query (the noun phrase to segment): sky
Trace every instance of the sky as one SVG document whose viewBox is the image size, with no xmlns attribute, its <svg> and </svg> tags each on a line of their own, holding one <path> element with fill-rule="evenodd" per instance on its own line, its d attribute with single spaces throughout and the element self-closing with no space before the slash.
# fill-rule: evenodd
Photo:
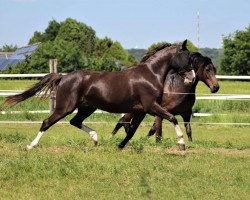
<svg viewBox="0 0 250 200">
<path fill-rule="evenodd" d="M 198 22 L 197 15 L 199 11 L 199 29 L 200 47 L 219 48 L 222 46 L 222 35 L 227 36 L 237 30 L 244 30 L 250 23 L 250 0 L 151 0 L 0 0 L 0 47 L 6 44 L 11 45 L 26 46 L 35 31 L 44 32 L 50 20 L 54 20 L 61 22 L 70 17 L 84 23 L 93 28 L 96 32 L 97 37 L 102 38 L 106 36 L 115 41 L 119 41 L 125 49 L 136 48 L 148 48 L 151 44 L 162 41 L 172 42 L 170 43 L 181 41 L 188 39 L 197 45 L 197 26 Z"/>
</svg>

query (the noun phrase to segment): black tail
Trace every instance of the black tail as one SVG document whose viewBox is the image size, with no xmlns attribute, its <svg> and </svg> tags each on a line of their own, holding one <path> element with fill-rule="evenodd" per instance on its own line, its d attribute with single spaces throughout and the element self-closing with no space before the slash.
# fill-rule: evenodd
<svg viewBox="0 0 250 200">
<path fill-rule="evenodd" d="M 19 94 L 10 96 L 7 96 L 5 101 L 3 105 L 3 107 L 9 107 L 21 102 L 35 95 L 36 94 L 41 92 L 44 91 L 44 93 L 43 95 L 45 96 L 53 90 L 55 90 L 58 85 L 59 84 L 62 77 L 62 75 L 61 74 L 51 73 L 43 77 L 41 81 L 33 85 L 32 87 L 25 91 Z"/>
</svg>

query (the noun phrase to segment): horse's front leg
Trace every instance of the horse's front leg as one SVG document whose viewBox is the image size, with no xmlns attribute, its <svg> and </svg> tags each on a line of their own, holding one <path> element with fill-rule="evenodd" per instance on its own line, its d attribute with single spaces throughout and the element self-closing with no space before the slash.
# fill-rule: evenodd
<svg viewBox="0 0 250 200">
<path fill-rule="evenodd" d="M 191 117 L 191 113 L 187 114 L 182 116 L 182 117 L 184 121 L 184 124 L 186 129 L 186 133 L 188 137 L 189 141 L 192 141 L 192 133 L 190 121 Z"/>
<path fill-rule="evenodd" d="M 178 122 L 174 115 L 173 115 L 166 110 L 157 103 L 155 102 L 151 109 L 152 109 L 151 112 L 154 112 L 157 116 L 162 117 L 165 119 L 166 119 L 172 123 L 173 123 L 178 138 L 179 150 L 185 150 L 185 144 L 182 131 L 181 130 L 179 124 L 178 126 Z"/>
</svg>

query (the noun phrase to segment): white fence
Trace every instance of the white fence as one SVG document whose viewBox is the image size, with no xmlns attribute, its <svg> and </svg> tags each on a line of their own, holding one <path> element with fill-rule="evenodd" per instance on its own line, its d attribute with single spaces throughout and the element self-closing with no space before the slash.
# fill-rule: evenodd
<svg viewBox="0 0 250 200">
<path fill-rule="evenodd" d="M 39 78 L 44 76 L 48 74 L 46 73 L 42 73 L 40 74 L 0 74 L 0 78 Z M 232 76 L 220 75 L 216 75 L 216 78 L 220 80 L 250 80 L 250 76 Z M 66 73 L 62 73 L 63 75 Z"/>
<path fill-rule="evenodd" d="M 204 95 L 196 97 L 196 100 L 249 100 L 250 98 L 250 94 L 213 94 L 209 95 L 205 94 Z M 0 78 L 40 78 L 46 75 L 47 75 L 47 73 L 43 73 L 41 74 L 0 74 Z M 216 75 L 216 78 L 220 80 L 250 80 L 250 76 L 232 76 Z M 0 97 L 6 97 L 4 96 L 14 95 L 22 92 L 23 91 L 11 90 L 0 90 Z M 194 113 L 194 116 L 210 116 L 213 114 L 207 113 Z M 25 112 L 32 113 L 48 113 L 51 111 L 47 110 L 42 110 L 44 111 L 27 111 Z M 10 111 L 10 112 L 7 113 L 13 114 L 16 114 L 24 112 L 22 111 Z M 105 113 L 104 111 L 98 110 L 94 113 Z M 8 114 L 4 111 L 1 111 L 0 114 Z"/>
</svg>

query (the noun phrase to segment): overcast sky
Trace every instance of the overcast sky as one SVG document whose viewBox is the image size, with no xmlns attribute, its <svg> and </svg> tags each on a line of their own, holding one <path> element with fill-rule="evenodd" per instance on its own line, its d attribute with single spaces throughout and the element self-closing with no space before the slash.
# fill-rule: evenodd
<svg viewBox="0 0 250 200">
<path fill-rule="evenodd" d="M 200 47 L 220 48 L 222 35 L 227 35 L 238 30 L 244 30 L 250 23 L 250 0 L 153 0 L 0 0 L 0 47 L 6 44 L 16 44 L 19 46 L 25 46 L 35 31 L 39 31 L 43 32 L 48 25 L 48 22 L 54 19 L 59 22 L 63 21 L 69 17 L 86 24 L 90 26 L 95 30 L 98 37 L 103 37 L 108 36 L 113 40 L 117 40 L 126 48 L 147 48 L 153 43 L 161 41 L 174 42 L 183 40 L 187 38 L 197 45 L 197 13 L 199 10 L 200 16 Z"/>
</svg>

